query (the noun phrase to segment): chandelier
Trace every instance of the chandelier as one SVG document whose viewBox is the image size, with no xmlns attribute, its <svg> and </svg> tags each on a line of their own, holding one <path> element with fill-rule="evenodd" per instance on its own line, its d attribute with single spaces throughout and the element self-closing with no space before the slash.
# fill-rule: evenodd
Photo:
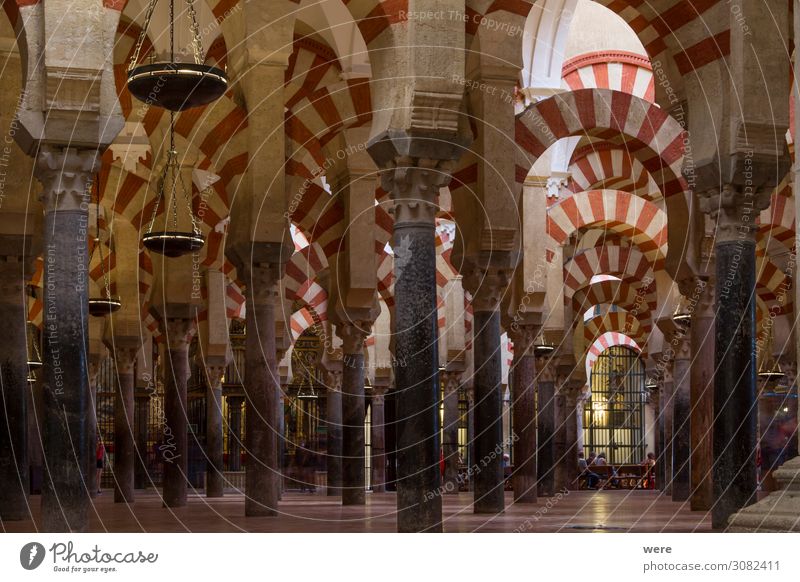
<svg viewBox="0 0 800 582">
<path fill-rule="evenodd" d="M 99 217 L 101 208 L 99 200 L 99 188 L 98 191 L 98 198 L 96 206 L 95 236 L 93 241 L 93 245 L 89 259 L 89 265 L 91 265 L 95 252 L 98 251 L 102 275 L 102 279 L 101 292 L 100 296 L 88 298 L 89 308 L 89 315 L 97 317 L 102 317 L 118 311 L 122 305 L 120 299 L 111 295 L 110 275 L 106 267 L 106 260 L 104 256 L 102 247 L 104 246 L 100 238 L 100 222 Z M 109 263 L 111 258 L 109 254 Z"/>
<path fill-rule="evenodd" d="M 150 0 L 145 17 L 144 25 L 138 38 L 128 69 L 127 86 L 132 95 L 141 101 L 172 111 L 180 111 L 209 104 L 223 95 L 227 89 L 227 78 L 224 71 L 216 67 L 204 64 L 204 54 L 193 0 L 185 0 L 188 8 L 192 38 L 193 62 L 178 62 L 175 58 L 175 33 L 174 0 L 169 0 L 169 24 L 170 56 L 168 61 L 156 62 L 153 56 L 148 64 L 140 64 L 139 60 L 150 23 L 158 0 Z"/>
<path fill-rule="evenodd" d="M 199 250 L 204 246 L 205 240 L 198 226 L 192 209 L 191 190 L 184 182 L 178 161 L 178 153 L 175 147 L 174 130 L 174 113 L 170 113 L 170 143 L 165 165 L 157 181 L 156 199 L 147 233 L 142 238 L 143 245 L 151 251 L 173 258 L 179 257 Z M 178 188 L 183 196 L 191 224 L 191 231 L 180 230 L 178 226 Z M 154 230 L 160 205 L 169 196 L 165 209 L 165 221 L 163 230 Z M 171 207 L 171 229 L 168 215 Z"/>
</svg>

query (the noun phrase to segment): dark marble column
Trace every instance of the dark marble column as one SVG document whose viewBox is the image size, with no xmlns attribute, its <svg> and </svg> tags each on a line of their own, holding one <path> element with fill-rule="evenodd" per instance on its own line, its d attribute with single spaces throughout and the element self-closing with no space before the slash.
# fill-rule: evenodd
<svg viewBox="0 0 800 582">
<path fill-rule="evenodd" d="M 691 411 L 691 489 L 690 506 L 693 511 L 709 511 L 713 505 L 713 486 L 712 482 L 713 446 L 712 432 L 714 411 L 714 361 L 715 357 L 714 334 L 714 282 L 710 281 L 698 289 L 698 296 L 692 318 L 691 329 L 692 352 L 690 401 Z"/>
<path fill-rule="evenodd" d="M 371 402 L 371 453 L 372 475 L 372 491 L 376 493 L 382 493 L 386 491 L 386 473 L 385 396 L 386 388 L 382 386 L 374 386 Z"/>
<path fill-rule="evenodd" d="M 136 455 L 134 473 L 134 488 L 141 489 L 148 487 L 151 483 L 147 464 L 149 452 L 148 443 L 148 424 L 150 408 L 150 393 L 138 388 L 135 394 L 134 402 L 135 406 L 135 433 L 134 438 L 136 450 Z"/>
<path fill-rule="evenodd" d="M 37 176 L 43 185 L 42 201 L 45 207 L 44 228 L 44 383 L 44 419 L 43 426 L 45 471 L 42 496 L 42 532 L 86 531 L 93 475 L 86 475 L 90 465 L 87 423 L 89 417 L 88 344 L 88 213 L 91 183 L 98 159 L 96 151 L 44 146 L 40 150 L 37 162 Z"/>
<path fill-rule="evenodd" d="M 187 405 L 187 385 L 190 374 L 188 352 L 189 344 L 195 332 L 194 320 L 171 318 L 162 323 L 167 349 L 164 370 L 164 402 L 165 424 L 162 430 L 158 454 L 164 465 L 163 492 L 163 502 L 166 507 L 178 507 L 185 506 L 187 502 L 188 472 L 188 428 Z"/>
<path fill-rule="evenodd" d="M 569 480 L 566 465 L 568 433 L 567 428 L 568 409 L 563 384 L 558 382 L 553 400 L 555 413 L 555 430 L 553 434 L 553 444 L 552 448 L 555 462 L 553 472 L 554 478 L 553 478 L 555 490 L 560 491 L 568 488 Z"/>
<path fill-rule="evenodd" d="M 537 456 L 536 395 L 535 383 L 536 373 L 536 363 L 532 348 L 536 336 L 539 332 L 539 326 L 529 325 L 521 325 L 513 324 L 510 335 L 514 345 L 512 406 L 514 434 L 515 440 L 513 446 L 513 475 L 512 479 L 515 503 L 537 503 Z"/>
<path fill-rule="evenodd" d="M 364 370 L 364 342 L 371 324 L 367 322 L 358 321 L 337 325 L 337 332 L 343 341 L 342 404 L 343 448 L 342 471 L 342 505 L 365 505 L 366 476 L 365 471 L 365 435 L 364 431 L 365 411 Z"/>
<path fill-rule="evenodd" d="M 207 458 L 206 479 L 206 497 L 220 497 L 224 496 L 223 459 L 224 452 L 222 406 L 222 377 L 225 371 L 225 365 L 206 365 L 207 384 L 206 403 L 206 454 Z"/>
<path fill-rule="evenodd" d="M 473 345 L 474 363 L 475 417 L 474 464 L 479 468 L 473 472 L 474 492 L 474 513 L 483 513 L 496 514 L 504 511 L 503 439 L 502 426 L 502 396 L 501 373 L 500 314 L 498 310 L 478 309 L 486 306 L 474 303 L 474 340 Z"/>
<path fill-rule="evenodd" d="M 449 180 L 449 176 L 436 168 L 436 161 L 399 157 L 396 161 L 397 167 L 382 173 L 382 186 L 392 195 L 394 211 L 393 247 L 402 251 L 395 253 L 394 265 L 395 285 L 395 354 L 397 462 L 397 520 L 399 532 L 441 532 L 442 528 L 439 461 L 440 457 L 439 423 L 438 332 L 435 225 L 436 199 L 439 188 Z"/>
<path fill-rule="evenodd" d="M 732 514 L 755 501 L 757 484 L 755 458 L 757 432 L 755 327 L 756 319 L 755 237 L 757 230 L 756 220 L 760 211 L 769 205 L 771 188 L 755 188 L 749 179 L 756 175 L 763 179 L 764 168 L 754 168 L 751 161 L 748 175 L 748 161 L 744 160 L 745 169 L 738 177 L 744 181 L 744 185 L 726 184 L 721 190 L 715 189 L 699 193 L 700 209 L 717 222 L 714 252 L 716 263 L 715 372 L 714 382 L 713 485 L 712 527 L 717 530 L 726 527 Z"/>
<path fill-rule="evenodd" d="M 566 484 L 569 489 L 577 489 L 577 482 L 579 474 L 578 463 L 578 444 L 579 412 L 583 407 L 583 381 L 570 381 L 563 386 L 565 399 L 565 444 L 563 461 Z"/>
<path fill-rule="evenodd" d="M 459 413 L 459 397 L 458 392 L 461 382 L 461 372 L 446 371 L 442 373 L 443 379 L 443 438 L 442 446 L 445 465 L 443 488 L 444 494 L 455 494 L 459 493 L 458 472 L 458 435 Z"/>
<path fill-rule="evenodd" d="M 28 418 L 27 401 L 28 397 L 27 336 L 27 301 L 24 289 L 25 274 L 23 268 L 22 257 L 5 257 L 0 257 L 0 319 L 3 323 L 4 332 L 0 348 L 0 440 L 0 522 L 30 518 L 30 509 L 28 505 L 29 473 L 28 448 Z"/>
<path fill-rule="evenodd" d="M 672 343 L 675 353 L 673 366 L 674 390 L 672 401 L 672 424 L 673 430 L 672 439 L 673 473 L 672 500 L 676 502 L 683 502 L 689 500 L 691 489 L 691 468 L 690 463 L 691 447 L 691 429 L 690 424 L 691 416 L 690 395 L 691 373 L 691 350 L 690 333 L 688 327 L 684 328 L 679 326 L 672 338 Z"/>
<path fill-rule="evenodd" d="M 132 503 L 134 499 L 134 468 L 135 464 L 134 425 L 134 368 L 139 347 L 126 347 L 118 344 L 113 347 L 116 365 L 118 382 L 115 390 L 114 407 L 114 502 L 119 503 Z"/>
<path fill-rule="evenodd" d="M 670 359 L 664 368 L 662 385 L 663 393 L 660 402 L 664 427 L 664 439 L 665 443 L 663 455 L 665 476 L 663 490 L 665 494 L 671 496 L 673 488 L 673 428 L 672 403 L 674 388 L 674 384 L 672 370 L 672 362 Z"/>
<path fill-rule="evenodd" d="M 277 427 L 275 423 L 279 382 L 276 358 L 275 307 L 278 297 L 279 270 L 277 265 L 251 265 L 248 282 L 246 314 L 247 320 L 245 385 L 246 407 L 246 448 L 247 454 L 245 496 L 245 516 L 276 516 L 280 483 L 280 470 L 277 452 Z"/>
<path fill-rule="evenodd" d="M 755 457 L 757 415 L 755 381 L 755 241 L 745 240 L 717 243 L 716 248 L 717 270 L 717 313 L 715 331 L 715 365 L 713 453 L 714 463 L 713 477 L 714 503 L 712 509 L 712 527 L 716 529 L 725 527 L 731 514 L 754 502 L 757 488 Z"/>
<path fill-rule="evenodd" d="M 649 394 L 649 402 L 654 412 L 654 422 L 652 451 L 656 457 L 656 464 L 653 470 L 653 474 L 656 480 L 656 488 L 660 490 L 663 488 L 663 482 L 664 476 L 663 472 L 664 430 L 663 418 L 661 414 L 661 403 L 662 391 L 659 386 L 650 387 Z M 649 370 L 647 375 L 652 377 Z"/>
<path fill-rule="evenodd" d="M 97 401 L 98 379 L 101 361 L 106 357 L 106 353 L 94 353 L 90 351 L 88 361 L 89 402 L 88 411 L 88 416 L 86 425 L 87 435 L 86 441 L 87 451 L 87 465 L 86 474 L 91 478 L 90 497 L 95 498 L 98 493 L 95 479 L 96 477 L 96 454 L 98 434 L 97 415 Z M 104 435 L 104 445 L 107 449 L 109 445 Z"/>
<path fill-rule="evenodd" d="M 545 368 L 540 373 L 538 385 L 537 448 L 538 495 L 548 497 L 555 495 L 555 474 L 556 458 L 554 451 L 556 427 L 555 406 L 555 382 L 552 374 Z M 544 364 L 547 360 L 541 357 L 536 364 Z"/>
<path fill-rule="evenodd" d="M 328 391 L 327 396 L 326 424 L 327 432 L 327 457 L 326 461 L 327 471 L 327 496 L 341 496 L 342 478 L 343 433 L 342 424 L 342 372 L 337 369 L 328 369 L 325 375 L 326 387 Z"/>
<path fill-rule="evenodd" d="M 242 435 L 242 414 L 244 398 L 240 396 L 227 396 L 227 400 L 229 420 L 229 434 L 228 438 L 229 460 L 229 470 L 233 472 L 237 472 L 242 470 L 241 465 Z"/>
</svg>

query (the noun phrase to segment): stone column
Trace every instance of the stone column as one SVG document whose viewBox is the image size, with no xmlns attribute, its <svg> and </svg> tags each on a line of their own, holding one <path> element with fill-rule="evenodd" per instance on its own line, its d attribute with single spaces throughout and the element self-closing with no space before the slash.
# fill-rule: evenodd
<svg viewBox="0 0 800 582">
<path fill-rule="evenodd" d="M 714 413 L 714 356 L 715 352 L 714 339 L 714 293 L 715 283 L 713 279 L 707 282 L 701 281 L 697 284 L 697 299 L 692 316 L 691 329 L 692 354 L 690 399 L 691 413 L 691 489 L 690 506 L 693 511 L 709 511 L 713 505 L 713 493 L 712 468 L 714 463 L 712 433 Z"/>
<path fill-rule="evenodd" d="M 548 364 L 548 358 L 537 358 L 536 366 L 539 371 L 538 380 L 537 449 L 538 496 L 549 497 L 555 495 L 555 470 L 557 457 L 554 452 L 556 427 L 555 380 L 552 368 L 555 364 Z"/>
<path fill-rule="evenodd" d="M 476 261 L 467 267 L 463 285 L 473 296 L 472 302 L 474 314 L 473 333 L 474 382 L 475 398 L 475 437 L 474 444 L 475 456 L 474 463 L 479 466 L 472 477 L 474 484 L 474 512 L 496 514 L 504 511 L 503 437 L 502 424 L 502 389 L 501 378 L 502 370 L 500 332 L 500 314 L 499 305 L 502 294 L 507 286 L 509 272 L 504 269 L 480 264 Z"/>
<path fill-rule="evenodd" d="M 134 368 L 139 347 L 125 347 L 118 344 L 113 347 L 116 365 L 118 382 L 115 390 L 114 407 L 114 499 L 115 503 L 132 503 L 134 499 L 134 474 L 135 456 L 134 433 Z"/>
<path fill-rule="evenodd" d="M 691 477 L 690 456 L 691 434 L 690 423 L 691 415 L 690 396 L 691 374 L 691 338 L 687 324 L 678 324 L 678 328 L 675 332 L 672 339 L 672 345 L 675 352 L 673 367 L 674 389 L 672 400 L 672 441 L 673 473 L 672 500 L 676 502 L 683 502 L 689 500 L 691 489 Z"/>
<path fill-rule="evenodd" d="M 457 494 L 459 490 L 458 475 L 458 435 L 459 413 L 459 398 L 458 391 L 461 384 L 461 372 L 444 371 L 442 374 L 443 394 L 443 433 L 442 444 L 445 467 L 443 489 L 445 493 Z"/>
<path fill-rule="evenodd" d="M 0 522 L 25 519 L 31 515 L 28 505 L 29 473 L 27 430 L 28 426 L 27 400 L 28 396 L 27 337 L 27 303 L 24 288 L 25 274 L 21 257 L 0 257 L 0 319 L 3 323 L 4 336 L 0 345 L 0 378 L 2 382 L 0 393 L 0 491 Z"/>
<path fill-rule="evenodd" d="M 714 189 L 700 194 L 700 208 L 717 222 L 717 236 L 715 241 L 716 273 L 715 366 L 713 449 L 714 453 L 712 527 L 718 529 L 726 527 L 730 515 L 755 501 L 757 481 L 755 459 L 757 411 L 756 402 L 755 321 L 756 299 L 755 252 L 756 220 L 759 212 L 769 204 L 769 193 L 765 188 L 755 193 L 752 185 L 726 184 L 722 190 Z"/>
<path fill-rule="evenodd" d="M 229 413 L 229 467 L 230 471 L 235 472 L 241 471 L 242 423 L 242 411 L 244 402 L 244 398 L 240 396 L 227 396 L 227 402 Z"/>
<path fill-rule="evenodd" d="M 536 369 L 536 362 L 533 350 L 534 339 L 539 334 L 540 326 L 512 324 L 511 338 L 514 345 L 513 387 L 512 398 L 513 426 L 515 441 L 513 445 L 514 449 L 513 462 L 514 470 L 512 479 L 515 503 L 537 503 L 537 460 L 536 391 L 535 387 Z"/>
<path fill-rule="evenodd" d="M 107 350 L 95 336 L 102 335 L 102 332 L 97 332 L 97 327 L 101 327 L 105 322 L 98 324 L 97 319 L 89 321 L 90 333 L 89 352 L 87 360 L 88 364 L 89 400 L 86 443 L 87 453 L 87 465 L 86 474 L 92 479 L 90 485 L 90 497 L 94 499 L 97 495 L 97 490 L 94 479 L 96 474 L 96 453 L 98 433 L 97 403 L 98 381 L 101 362 L 108 356 Z M 109 448 L 108 436 L 101 435 L 105 447 Z M 91 328 L 95 328 L 95 334 Z"/>
<path fill-rule="evenodd" d="M 223 443 L 222 392 L 222 378 L 226 368 L 222 365 L 210 365 L 207 361 L 205 368 L 207 379 L 206 408 L 206 454 L 207 458 L 206 481 L 206 497 L 222 497 L 224 493 L 223 462 Z"/>
<path fill-rule="evenodd" d="M 278 285 L 280 274 L 277 264 L 256 264 L 251 266 L 248 281 L 246 314 L 247 320 L 245 390 L 247 409 L 245 420 L 247 453 L 245 499 L 245 516 L 276 516 L 280 484 L 280 470 L 277 451 L 277 428 L 275 424 L 279 383 L 276 358 L 275 307 L 278 300 Z"/>
<path fill-rule="evenodd" d="M 438 189 L 449 181 L 450 176 L 438 161 L 397 157 L 392 164 L 393 168 L 382 172 L 382 185 L 384 190 L 391 193 L 394 214 L 393 245 L 397 250 L 394 258 L 395 294 L 395 361 L 397 436 L 397 520 L 399 532 L 442 532 L 441 496 L 437 495 L 440 485 L 438 345 L 435 223 Z"/>
<path fill-rule="evenodd" d="M 342 476 L 342 448 L 343 444 L 342 429 L 342 371 L 335 370 L 326 370 L 327 404 L 326 414 L 328 443 L 327 450 L 327 496 L 341 496 Z"/>
<path fill-rule="evenodd" d="M 662 388 L 663 393 L 659 403 L 664 425 L 664 441 L 665 443 L 663 455 L 664 465 L 664 485 L 662 489 L 666 495 L 672 496 L 673 484 L 673 424 L 672 409 L 674 386 L 672 367 L 672 360 L 667 360 L 663 372 Z"/>
<path fill-rule="evenodd" d="M 90 463 L 86 424 L 89 417 L 89 385 L 87 376 L 88 330 L 88 213 L 91 183 L 98 161 L 97 151 L 41 146 L 37 162 L 37 176 L 43 186 L 41 198 L 45 208 L 44 229 L 44 417 L 44 446 L 45 468 L 42 496 L 42 530 L 46 532 L 85 531 L 88 524 L 89 495 L 92 479 L 86 473 Z"/>
<path fill-rule="evenodd" d="M 386 453 L 385 449 L 386 445 L 385 436 L 385 399 L 386 387 L 380 386 L 373 387 L 371 403 L 371 452 L 372 474 L 372 491 L 376 493 L 382 493 L 386 491 Z"/>
<path fill-rule="evenodd" d="M 565 426 L 565 440 L 563 460 L 564 472 L 566 479 L 566 486 L 570 489 L 576 489 L 579 472 L 578 467 L 578 423 L 579 405 L 582 409 L 582 392 L 584 385 L 582 380 L 571 380 L 561 386 L 564 393 L 565 414 L 564 418 Z"/>
<path fill-rule="evenodd" d="M 552 448 L 554 457 L 553 478 L 553 484 L 556 491 L 561 491 L 569 487 L 569 479 L 566 464 L 568 433 L 567 429 L 568 409 L 565 395 L 566 389 L 564 382 L 560 376 L 555 384 L 555 393 L 553 398 L 555 414 L 555 429 L 553 435 L 553 443 Z"/>
<path fill-rule="evenodd" d="M 135 461 L 134 476 L 134 488 L 139 489 L 147 488 L 151 481 L 147 464 L 149 452 L 148 445 L 148 427 L 150 400 L 150 394 L 139 389 L 135 394 L 134 401 L 136 409 L 136 422 L 134 439 L 137 452 Z"/>
<path fill-rule="evenodd" d="M 365 465 L 365 435 L 364 431 L 365 409 L 364 374 L 364 342 L 369 333 L 370 323 L 361 321 L 355 321 L 337 325 L 337 333 L 343 341 L 342 403 L 343 447 L 342 474 L 342 505 L 364 505 L 366 484 Z"/>
<path fill-rule="evenodd" d="M 179 507 L 187 505 L 188 465 L 188 428 L 187 405 L 187 385 L 190 374 L 188 348 L 195 331 L 194 319 L 170 318 L 162 322 L 167 349 L 164 370 L 164 403 L 165 425 L 162 429 L 161 442 L 158 453 L 164 463 L 163 492 L 163 502 L 165 507 Z"/>
</svg>

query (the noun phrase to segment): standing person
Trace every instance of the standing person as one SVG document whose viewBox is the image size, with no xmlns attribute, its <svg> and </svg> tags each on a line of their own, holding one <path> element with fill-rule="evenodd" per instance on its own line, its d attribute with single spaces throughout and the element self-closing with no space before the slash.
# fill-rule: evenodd
<svg viewBox="0 0 800 582">
<path fill-rule="evenodd" d="M 642 463 L 645 467 L 644 488 L 649 489 L 655 489 L 655 470 L 656 460 L 654 452 L 648 452 L 645 461 Z"/>
<path fill-rule="evenodd" d="M 103 472 L 105 457 L 105 448 L 99 434 L 97 435 L 96 456 L 96 491 L 97 495 L 102 494 L 101 487 L 102 472 Z"/>
</svg>

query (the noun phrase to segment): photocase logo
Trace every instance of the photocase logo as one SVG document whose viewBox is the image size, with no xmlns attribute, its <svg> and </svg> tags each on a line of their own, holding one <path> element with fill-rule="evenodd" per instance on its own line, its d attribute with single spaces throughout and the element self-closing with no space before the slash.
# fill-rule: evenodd
<svg viewBox="0 0 800 582">
<path fill-rule="evenodd" d="M 33 570 L 40 566 L 44 559 L 46 552 L 44 547 L 42 544 L 35 542 L 30 542 L 23 546 L 20 552 L 20 562 L 23 568 L 27 570 Z"/>
</svg>

